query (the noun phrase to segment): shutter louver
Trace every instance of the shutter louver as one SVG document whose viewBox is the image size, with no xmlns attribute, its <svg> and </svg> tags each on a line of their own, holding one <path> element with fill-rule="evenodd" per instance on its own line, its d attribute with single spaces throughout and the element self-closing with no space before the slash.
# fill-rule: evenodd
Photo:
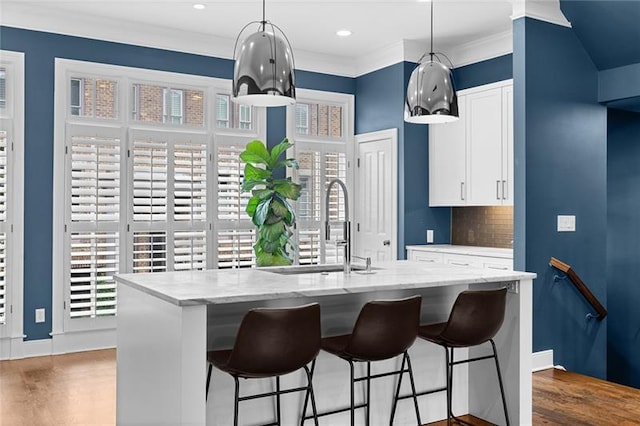
<svg viewBox="0 0 640 426">
<path fill-rule="evenodd" d="M 6 248 L 6 233 L 0 233 L 0 324 L 5 324 L 6 320 L 6 286 L 7 288 L 6 279 L 6 257 L 7 253 Z"/>
<path fill-rule="evenodd" d="M 207 152 L 205 144 L 201 144 L 182 143 L 176 145 L 174 149 L 174 219 L 177 221 L 206 221 L 206 166 Z"/>
<path fill-rule="evenodd" d="M 255 241 L 255 232 L 252 228 L 251 230 L 231 230 L 218 232 L 218 242 L 217 246 L 218 258 L 218 268 L 229 268 L 250 267 L 255 265 L 255 258 L 253 248 Z"/>
<path fill-rule="evenodd" d="M 119 261 L 118 232 L 79 232 L 70 234 L 70 299 L 69 314 L 71 318 L 92 317 L 114 315 L 116 311 L 116 286 L 113 275 L 119 271 Z"/>
<path fill-rule="evenodd" d="M 321 261 L 321 233 L 319 228 L 317 229 L 299 229 L 299 241 L 298 246 L 299 264 L 319 264 Z"/>
<path fill-rule="evenodd" d="M 6 249 L 7 235 L 5 231 L 7 223 L 7 206 L 8 184 L 7 180 L 8 174 L 7 132 L 0 129 L 0 325 L 6 323 L 6 304 L 7 292 L 6 271 L 7 251 Z"/>
<path fill-rule="evenodd" d="M 333 242 L 345 238 L 343 231 L 342 223 L 345 219 L 345 209 L 344 194 L 338 186 L 334 185 L 329 195 L 329 220 L 332 224 L 331 228 L 330 239 Z M 325 155 L 324 170 L 325 168 L 325 189 L 332 179 L 338 178 L 346 183 L 346 154 L 343 152 L 327 152 Z M 342 248 L 335 245 L 335 243 L 327 243 L 325 246 L 325 261 L 328 263 L 341 263 L 343 258 L 344 253 Z"/>
<path fill-rule="evenodd" d="M 174 238 L 174 270 L 202 270 L 206 269 L 206 231 L 180 231 L 175 233 Z"/>
<path fill-rule="evenodd" d="M 73 137 L 71 148 L 71 218 L 72 222 L 118 222 L 119 216 L 120 200 L 119 196 L 120 178 L 120 141 L 116 139 L 106 139 Z"/>
<path fill-rule="evenodd" d="M 166 232 L 161 231 L 159 232 L 133 232 L 133 273 L 158 272 L 163 272 L 167 270 L 167 236 Z"/>
<path fill-rule="evenodd" d="M 168 151 L 166 142 L 160 142 L 144 140 L 135 140 L 133 144 L 133 221 L 167 221 L 167 161 Z"/>
<path fill-rule="evenodd" d="M 244 150 L 244 146 L 219 146 L 217 150 L 217 187 L 218 219 L 235 221 L 242 220 L 251 220 L 245 210 L 251 194 L 242 192 L 241 186 L 244 176 L 244 163 L 240 160 L 239 155 Z"/>
</svg>

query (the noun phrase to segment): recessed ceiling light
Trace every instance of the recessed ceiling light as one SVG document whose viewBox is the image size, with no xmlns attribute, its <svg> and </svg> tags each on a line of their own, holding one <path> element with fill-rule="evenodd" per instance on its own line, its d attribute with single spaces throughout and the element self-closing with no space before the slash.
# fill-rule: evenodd
<svg viewBox="0 0 640 426">
<path fill-rule="evenodd" d="M 200 4 L 195 4 L 194 3 L 193 8 L 198 10 L 202 10 L 206 8 L 205 4 L 202 4 L 198 3 Z"/>
<path fill-rule="evenodd" d="M 351 35 L 353 33 L 349 30 L 344 29 L 343 30 L 339 30 L 335 33 L 339 36 L 342 37 L 347 37 Z"/>
</svg>

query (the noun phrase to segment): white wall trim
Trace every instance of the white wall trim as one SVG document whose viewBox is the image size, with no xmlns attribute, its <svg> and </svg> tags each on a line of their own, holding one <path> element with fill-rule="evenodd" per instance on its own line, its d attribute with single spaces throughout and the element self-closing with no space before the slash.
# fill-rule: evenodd
<svg viewBox="0 0 640 426">
<path fill-rule="evenodd" d="M 524 17 L 528 17 L 553 24 L 571 28 L 571 24 L 565 17 L 560 8 L 559 0 L 518 0 L 513 2 L 513 13 L 511 17 L 514 20 Z"/>
<path fill-rule="evenodd" d="M 532 371 L 535 372 L 548 369 L 554 368 L 553 359 L 553 350 L 546 350 L 544 351 L 534 352 L 532 355 Z"/>
<path fill-rule="evenodd" d="M 24 341 L 22 344 L 22 358 L 27 358 L 41 356 L 47 356 L 52 354 L 52 339 L 40 339 L 38 340 Z"/>
<path fill-rule="evenodd" d="M 39 4 L 12 2 L 3 7 L 3 24 L 8 26 L 100 40 L 188 53 L 232 60 L 234 40 L 201 33 L 180 31 L 155 25 L 143 24 L 130 25 L 116 20 L 85 15 L 80 19 L 69 20 L 68 15 Z M 429 49 L 425 43 L 412 40 L 400 40 L 386 47 L 355 58 L 323 54 L 295 49 L 296 69 L 348 77 L 356 77 L 405 61 L 415 62 Z M 480 39 L 464 45 L 444 47 L 438 49 L 449 56 L 456 67 L 463 66 L 513 52 L 511 30 Z M 553 13 L 564 18 L 559 9 L 558 0 L 537 2 L 531 6 L 527 3 L 527 15 L 539 19 Z M 524 3 L 514 5 L 514 20 L 517 8 L 524 10 Z M 551 11 L 544 14 L 548 7 Z M 556 9 L 546 4 L 551 3 Z"/>
</svg>

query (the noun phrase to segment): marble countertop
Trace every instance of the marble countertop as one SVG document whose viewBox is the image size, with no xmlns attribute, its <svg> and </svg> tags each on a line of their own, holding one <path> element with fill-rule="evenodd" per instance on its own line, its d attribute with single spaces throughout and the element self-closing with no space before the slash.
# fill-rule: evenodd
<svg viewBox="0 0 640 426">
<path fill-rule="evenodd" d="M 324 296 L 390 290 L 415 289 L 455 285 L 510 281 L 535 278 L 536 274 L 524 272 L 458 267 L 449 265 L 403 261 L 373 263 L 375 274 L 362 274 L 354 272 L 346 276 L 342 272 L 283 275 L 268 271 L 267 268 L 255 268 L 132 274 L 118 274 L 115 278 L 120 285 L 124 284 L 179 306 L 234 303 L 287 298 Z"/>
<path fill-rule="evenodd" d="M 430 244 L 426 245 L 410 245 L 406 246 L 407 250 L 411 249 L 415 250 L 436 252 L 477 256 L 494 257 L 512 259 L 513 257 L 513 249 L 505 248 L 484 247 L 472 246 L 451 245 Z"/>
</svg>

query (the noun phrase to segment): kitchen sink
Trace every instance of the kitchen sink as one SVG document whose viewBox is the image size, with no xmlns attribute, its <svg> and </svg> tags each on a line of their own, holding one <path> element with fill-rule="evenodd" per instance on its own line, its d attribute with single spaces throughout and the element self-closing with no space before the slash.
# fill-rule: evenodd
<svg viewBox="0 0 640 426">
<path fill-rule="evenodd" d="M 292 275 L 307 274 L 320 273 L 343 272 L 344 268 L 343 264 L 318 264 L 316 265 L 299 265 L 285 266 L 267 267 L 257 268 L 265 271 L 285 275 Z M 365 271 L 366 269 L 365 265 L 352 264 L 350 269 L 355 272 L 361 271 Z"/>
</svg>

